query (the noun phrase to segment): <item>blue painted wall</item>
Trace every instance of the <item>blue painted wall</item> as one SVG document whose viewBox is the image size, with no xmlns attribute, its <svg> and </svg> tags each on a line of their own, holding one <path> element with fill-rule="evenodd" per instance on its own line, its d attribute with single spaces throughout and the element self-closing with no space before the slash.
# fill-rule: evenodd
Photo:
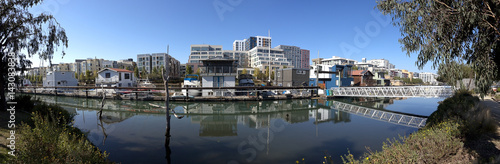
<svg viewBox="0 0 500 164">
<path fill-rule="evenodd" d="M 343 87 L 346 86 L 350 86 L 353 79 L 350 75 L 351 67 L 353 66 L 349 65 L 337 65 L 330 67 L 329 71 L 341 71 L 342 69 L 344 76 L 344 78 L 340 78 L 339 84 Z M 318 81 L 318 83 L 325 83 L 326 90 L 327 89 L 339 87 L 336 83 L 337 80 L 339 80 L 340 74 L 338 78 L 337 76 L 333 74 L 331 79 L 327 79 L 327 81 L 321 80 Z M 316 78 L 310 78 L 309 82 L 309 86 L 316 86 Z"/>
</svg>

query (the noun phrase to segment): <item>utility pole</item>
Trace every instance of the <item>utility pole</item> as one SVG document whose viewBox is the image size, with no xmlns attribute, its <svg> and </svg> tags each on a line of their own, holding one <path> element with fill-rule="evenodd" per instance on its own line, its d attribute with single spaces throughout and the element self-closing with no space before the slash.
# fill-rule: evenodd
<svg viewBox="0 0 500 164">
<path fill-rule="evenodd" d="M 270 53 L 271 49 L 271 42 L 269 39 L 269 46 L 268 50 L 270 51 L 268 51 L 269 63 L 268 71 L 269 77 L 268 77 L 269 79 L 269 85 L 271 82 L 271 57 Z M 268 36 L 270 40 L 270 30 L 268 30 Z"/>
</svg>

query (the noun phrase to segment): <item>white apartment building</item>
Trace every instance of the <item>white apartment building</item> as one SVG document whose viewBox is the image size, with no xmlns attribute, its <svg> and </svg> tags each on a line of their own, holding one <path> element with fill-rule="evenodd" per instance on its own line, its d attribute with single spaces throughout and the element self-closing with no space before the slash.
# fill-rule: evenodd
<svg viewBox="0 0 500 164">
<path fill-rule="evenodd" d="M 327 59 L 319 58 L 319 64 L 332 66 L 337 65 L 353 65 L 357 62 L 355 60 L 344 58 L 336 56 L 332 56 L 332 58 Z M 315 65 L 318 63 L 318 59 L 313 59 L 314 66 Z"/>
<path fill-rule="evenodd" d="M 433 73 L 425 72 L 421 72 L 423 73 L 419 73 L 419 78 L 422 79 L 423 82 L 433 84 L 431 85 L 435 85 L 437 84 L 437 80 L 436 79 L 438 75 Z"/>
<path fill-rule="evenodd" d="M 391 70 L 389 69 L 394 69 L 395 67 L 395 65 L 390 63 L 389 64 L 389 60 L 383 59 L 374 59 L 366 61 L 366 63 L 370 63 L 375 65 L 376 66 L 380 68 L 388 69 Z"/>
<path fill-rule="evenodd" d="M 258 68 L 262 71 L 265 71 L 268 66 L 269 68 L 269 64 L 271 65 L 271 69 L 282 69 L 283 67 L 292 68 L 294 66 L 290 64 L 284 56 L 284 53 L 282 49 L 275 48 L 271 48 L 270 55 L 269 53 L 269 48 L 267 47 L 255 47 L 248 52 L 250 60 L 250 66 L 254 68 Z"/>
<path fill-rule="evenodd" d="M 233 51 L 245 51 L 245 44 L 247 39 L 243 39 L 245 40 L 235 40 L 233 43 Z"/>
</svg>

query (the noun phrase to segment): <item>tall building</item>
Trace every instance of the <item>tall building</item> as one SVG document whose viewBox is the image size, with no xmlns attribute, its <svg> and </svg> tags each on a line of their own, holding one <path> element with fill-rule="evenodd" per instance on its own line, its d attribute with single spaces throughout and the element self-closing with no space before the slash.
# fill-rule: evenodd
<svg viewBox="0 0 500 164">
<path fill-rule="evenodd" d="M 275 48 L 271 48 L 270 54 L 270 58 L 269 55 L 269 48 L 265 47 L 253 47 L 255 48 L 251 49 L 248 53 L 250 61 L 250 67 L 257 68 L 258 68 L 262 71 L 265 71 L 268 66 L 269 68 L 269 63 L 271 63 L 271 69 L 282 69 L 285 67 L 289 68 L 293 68 L 293 65 L 290 64 L 284 56 L 284 53 L 282 49 Z"/>
<path fill-rule="evenodd" d="M 245 40 L 245 49 L 243 50 L 247 51 L 251 50 L 255 47 L 271 47 L 271 43 L 272 43 L 271 37 L 261 36 L 254 36 Z"/>
<path fill-rule="evenodd" d="M 139 71 L 141 72 L 145 70 L 145 71 L 149 73 L 151 68 L 151 55 L 149 54 L 138 54 L 137 57 L 137 66 Z"/>
<path fill-rule="evenodd" d="M 235 40 L 233 43 L 233 50 L 236 51 L 246 51 L 245 48 L 245 43 L 247 39 L 243 39 L 245 40 Z"/>
<path fill-rule="evenodd" d="M 310 65 L 310 51 L 305 49 L 301 49 L 301 63 L 299 68 L 309 69 Z"/>
<path fill-rule="evenodd" d="M 294 46 L 280 45 L 274 48 L 282 49 L 284 54 L 284 56 L 290 64 L 294 66 L 294 68 L 300 68 L 301 62 L 301 52 L 300 47 Z"/>
</svg>

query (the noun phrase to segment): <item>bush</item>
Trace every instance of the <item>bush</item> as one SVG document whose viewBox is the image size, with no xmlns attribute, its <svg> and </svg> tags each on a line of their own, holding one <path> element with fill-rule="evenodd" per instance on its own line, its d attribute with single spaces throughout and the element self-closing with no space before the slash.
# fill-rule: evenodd
<svg viewBox="0 0 500 164">
<path fill-rule="evenodd" d="M 484 109 L 486 108 L 478 105 L 479 101 L 479 98 L 471 95 L 469 91 L 463 90 L 458 90 L 455 95 L 451 97 L 444 100 L 438 107 L 437 111 L 433 112 L 429 117 L 426 122 L 426 126 L 432 126 L 439 123 L 444 121 L 451 120 L 456 122 L 460 124 L 461 137 L 463 137 L 468 140 L 475 139 L 483 134 L 496 132 L 497 126 L 495 122 L 488 109 Z"/>
<path fill-rule="evenodd" d="M 466 90 L 462 89 L 456 92 L 452 97 L 446 99 L 439 105 L 437 110 L 430 115 L 426 122 L 426 126 L 432 126 L 446 120 L 451 120 L 458 121 L 465 120 L 470 114 L 471 109 L 479 102 L 479 98 L 472 96 L 470 92 Z"/>
<path fill-rule="evenodd" d="M 106 159 L 108 155 L 104 152 L 102 153 L 86 139 L 78 129 L 68 125 L 61 126 L 61 124 L 53 120 L 65 120 L 50 110 L 49 111 L 48 115 L 42 115 L 36 111 L 32 118 L 34 123 L 33 127 L 26 124 L 21 125 L 20 129 L 18 130 L 20 134 L 16 144 L 17 152 L 16 157 L 11 159 L 10 163 L 93 163 L 107 163 Z"/>
<path fill-rule="evenodd" d="M 74 118 L 74 114 L 69 113 L 68 111 L 61 107 L 57 105 L 53 104 L 47 104 L 42 102 L 34 106 L 33 111 L 36 113 L 40 113 L 38 114 L 42 117 L 46 117 L 50 120 L 48 121 L 55 121 L 52 119 L 57 119 L 57 123 L 61 125 L 66 125 L 72 122 L 73 118 Z M 47 117 L 51 115 L 54 115 L 54 117 Z"/>
<path fill-rule="evenodd" d="M 459 128 L 459 124 L 452 122 L 444 122 L 431 127 L 426 127 L 407 137 L 400 137 L 400 140 L 388 140 L 388 143 L 384 142 L 382 147 L 383 151 L 379 152 L 371 152 L 370 149 L 368 154 L 365 154 L 363 158 L 356 160 L 350 153 L 341 157 L 344 163 L 443 163 L 456 162 L 462 158 L 455 159 L 462 151 L 464 144 L 459 137 L 460 133 Z"/>
</svg>

